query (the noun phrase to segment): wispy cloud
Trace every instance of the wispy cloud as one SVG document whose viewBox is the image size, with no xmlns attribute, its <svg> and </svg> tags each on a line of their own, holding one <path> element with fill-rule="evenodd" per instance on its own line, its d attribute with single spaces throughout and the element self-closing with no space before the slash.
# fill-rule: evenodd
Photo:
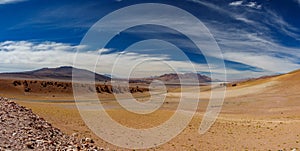
<svg viewBox="0 0 300 151">
<path fill-rule="evenodd" d="M 219 12 L 219 13 L 226 14 L 230 17 L 248 24 L 249 25 L 251 25 L 254 30 L 268 33 L 271 31 L 270 27 L 274 28 L 278 31 L 276 32 L 281 32 L 282 34 L 287 35 L 297 40 L 300 40 L 300 36 L 299 35 L 300 29 L 290 24 L 283 19 L 283 17 L 278 14 L 273 10 L 266 8 L 265 7 L 265 12 L 259 11 L 261 10 L 245 9 L 244 9 L 242 14 L 238 11 L 233 10 L 229 11 L 227 7 L 221 6 L 217 6 L 219 5 L 207 2 L 206 2 L 199 0 L 190 0 L 197 3 L 208 7 L 209 8 Z M 235 1 L 228 4 L 231 6 L 238 6 L 259 8 L 259 9 L 263 6 L 253 1 L 249 2 L 243 1 Z M 300 0 L 296 0 L 296 1 L 300 1 Z M 257 17 L 252 17 L 255 16 Z M 246 27 L 241 27 L 244 28 Z"/>
<path fill-rule="evenodd" d="M 97 21 L 99 16 L 95 15 L 89 15 L 87 18 L 87 10 L 88 10 L 92 11 L 88 13 L 95 14 L 100 14 L 102 10 L 96 9 L 91 9 L 93 8 L 95 4 L 91 1 L 90 1 L 81 5 L 71 4 L 65 5 L 61 5 L 56 7 L 52 7 L 50 6 L 40 11 L 39 11 L 23 21 L 10 27 L 9 30 L 20 30 L 24 28 L 25 27 L 36 27 L 34 28 L 42 27 L 43 30 L 74 28 L 90 28 L 95 21 Z M 72 13 L 65 13 L 69 11 L 67 10 L 72 10 Z M 19 0 L 22 1 L 28 1 L 26 0 Z"/>
<path fill-rule="evenodd" d="M 240 21 L 247 23 L 254 23 L 243 14 L 239 13 L 235 13 L 234 11 L 231 11 L 227 9 L 212 3 L 200 0 L 188 0 L 194 2 L 201 5 L 205 6 L 210 9 L 222 14 L 227 15 L 227 16 Z M 248 4 L 244 4 L 244 1 L 235 1 L 230 3 L 229 2 L 229 6 L 245 6 Z M 244 10 L 246 14 L 249 10 Z M 263 6 L 259 5 L 259 9 Z"/>
<path fill-rule="evenodd" d="M 0 5 L 6 4 L 10 4 L 15 3 L 26 1 L 27 0 L 0 0 Z"/>
<path fill-rule="evenodd" d="M 212 3 L 200 0 L 187 0 L 189 1 L 200 4 L 201 5 L 205 6 L 209 8 L 218 12 L 220 12 L 231 16 L 232 13 L 229 11 L 225 9 L 224 9 L 221 7 Z"/>
<path fill-rule="evenodd" d="M 276 40 L 274 40 L 266 33 L 262 34 L 252 33 L 242 29 L 230 28 L 224 30 L 224 27 L 216 26 L 212 24 L 208 24 L 212 33 L 219 42 L 218 43 L 224 53 L 224 59 L 228 60 L 241 63 L 258 68 L 262 69 L 266 71 L 277 73 L 283 73 L 298 69 L 300 68 L 299 62 L 300 58 L 300 54 L 299 49 L 295 48 L 286 47 L 276 43 Z"/>
<path fill-rule="evenodd" d="M 245 17 L 237 15 L 235 18 L 237 20 L 244 22 L 248 24 L 255 24 L 255 22 Z"/>
<path fill-rule="evenodd" d="M 255 8 L 257 9 L 243 9 L 243 14 L 236 10 L 229 11 L 226 6 L 219 6 L 215 4 L 198 0 L 193 0 L 193 1 L 205 6 L 218 12 L 221 14 L 227 14 L 230 18 L 246 23 L 244 24 L 237 24 L 227 23 L 217 19 L 213 21 L 209 20 L 205 22 L 209 29 L 217 40 L 224 54 L 226 60 L 237 62 L 261 69 L 267 72 L 282 73 L 291 71 L 300 68 L 299 62 L 300 58 L 300 54 L 299 49 L 285 46 L 278 42 L 277 36 L 273 36 L 274 28 L 277 33 L 294 38 L 295 40 L 299 39 L 299 29 L 291 25 L 275 12 L 266 8 L 263 13 L 259 10 L 262 6 L 255 2 L 237 1 L 229 3 L 229 6 L 242 7 Z"/>
<path fill-rule="evenodd" d="M 261 9 L 262 7 L 262 5 L 258 4 L 258 3 L 253 1 L 249 2 L 239 1 L 235 1 L 230 3 L 229 2 L 229 6 L 241 6 L 257 9 Z"/>
<path fill-rule="evenodd" d="M 237 62 L 248 64 L 255 67 L 264 69 L 271 72 L 276 73 L 284 73 L 288 72 L 292 70 L 295 70 L 300 68 L 300 65 L 291 61 L 289 58 L 280 58 L 273 56 L 272 56 L 269 54 L 261 54 L 245 52 L 229 52 L 224 54 L 225 59 Z"/>
<path fill-rule="evenodd" d="M 300 41 L 300 34 L 299 36 L 300 29 L 296 27 L 295 27 L 284 20 L 283 17 L 282 17 L 273 11 L 271 10 L 265 10 L 267 11 L 268 19 L 264 20 L 264 23 L 278 30 L 278 32 L 280 32 L 285 35 L 287 35 L 299 41 Z"/>
</svg>

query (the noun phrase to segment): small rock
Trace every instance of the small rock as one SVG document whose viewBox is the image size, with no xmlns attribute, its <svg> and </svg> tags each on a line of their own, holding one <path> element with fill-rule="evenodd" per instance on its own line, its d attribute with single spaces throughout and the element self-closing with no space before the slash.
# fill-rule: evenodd
<svg viewBox="0 0 300 151">
<path fill-rule="evenodd" d="M 28 142 L 25 144 L 27 148 L 32 149 L 34 149 L 34 144 L 32 142 Z"/>
</svg>

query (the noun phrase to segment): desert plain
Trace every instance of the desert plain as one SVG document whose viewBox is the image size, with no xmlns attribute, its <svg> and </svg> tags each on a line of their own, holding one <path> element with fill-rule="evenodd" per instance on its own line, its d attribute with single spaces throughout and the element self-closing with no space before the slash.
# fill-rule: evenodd
<svg viewBox="0 0 300 151">
<path fill-rule="evenodd" d="M 190 151 L 203 150 L 300 150 L 300 70 L 286 74 L 230 83 L 226 85 L 226 93 L 224 102 L 220 113 L 212 127 L 204 134 L 199 134 L 198 130 L 209 100 L 211 96 L 211 90 L 214 89 L 214 85 L 201 86 L 200 92 L 195 92 L 193 86 L 183 89 L 173 86 L 167 87 L 167 91 L 164 95 L 165 97 L 163 105 L 157 110 L 149 114 L 138 114 L 128 111 L 121 106 L 116 100 L 113 93 L 102 92 L 96 94 L 105 108 L 103 112 L 107 112 L 111 118 L 125 126 L 138 129 L 143 129 L 158 126 L 171 117 L 174 113 L 178 105 L 181 91 L 191 91 L 201 98 L 197 107 L 197 111 L 188 125 L 180 134 L 165 144 L 154 147 L 146 150 L 186 150 Z M 82 137 L 88 137 L 93 139 L 96 145 L 100 146 L 105 150 L 131 150 L 124 148 L 118 147 L 103 140 L 91 131 L 82 119 L 75 104 L 71 81 L 63 81 L 26 79 L 26 85 L 24 85 L 25 79 L 12 79 L 0 79 L 0 96 L 8 98 L 21 105 L 31 109 L 36 114 L 44 119 L 67 134 L 71 135 L 75 133 Z M 144 101 L 150 98 L 150 94 L 146 91 L 142 91 L 147 89 L 147 85 L 140 84 L 140 89 L 144 90 L 132 93 L 136 101 Z M 47 82 L 56 84 L 40 86 Z M 79 103 L 88 103 L 83 100 Z"/>
</svg>

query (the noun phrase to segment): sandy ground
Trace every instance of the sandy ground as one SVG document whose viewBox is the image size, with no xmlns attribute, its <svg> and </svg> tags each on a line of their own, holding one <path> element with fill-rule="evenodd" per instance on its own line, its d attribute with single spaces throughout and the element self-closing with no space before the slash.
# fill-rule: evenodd
<svg viewBox="0 0 300 151">
<path fill-rule="evenodd" d="M 293 73 L 281 76 L 240 83 L 235 87 L 228 87 L 223 107 L 221 112 L 213 126 L 205 134 L 201 135 L 198 132 L 199 127 L 207 106 L 211 91 L 207 88 L 203 88 L 201 92 L 196 94 L 200 96 L 200 102 L 196 113 L 192 120 L 184 131 L 167 143 L 148 150 L 290 150 L 295 149 L 299 150 L 300 146 L 300 87 L 299 72 Z M 29 94 L 21 95 L 16 95 L 8 93 L 4 93 L 0 91 L 0 95 L 7 97 L 14 97 L 18 103 L 32 109 L 36 113 L 66 133 L 71 134 L 75 132 L 79 134 L 83 137 L 90 137 L 94 139 L 98 145 L 111 149 L 121 150 L 125 150 L 102 140 L 89 130 L 81 118 L 71 95 L 63 95 L 59 97 L 37 96 L 33 96 Z M 161 124 L 172 116 L 177 107 L 180 94 L 178 89 L 171 88 L 168 93 L 165 101 L 162 107 L 158 110 L 150 114 L 141 115 L 126 111 L 116 102 L 112 98 L 111 94 L 103 94 L 99 95 L 105 108 L 107 113 L 117 122 L 128 127 L 142 129 L 157 126 Z M 143 94 L 139 94 L 137 98 L 142 101 L 148 99 L 147 97 L 143 98 Z M 189 92 L 195 88 L 191 87 L 183 91 Z"/>
</svg>

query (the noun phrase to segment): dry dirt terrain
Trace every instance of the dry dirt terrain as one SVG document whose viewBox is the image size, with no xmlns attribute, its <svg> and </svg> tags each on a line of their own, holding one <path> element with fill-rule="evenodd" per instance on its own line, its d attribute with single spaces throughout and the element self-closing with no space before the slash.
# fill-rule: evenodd
<svg viewBox="0 0 300 151">
<path fill-rule="evenodd" d="M 200 92 L 195 94 L 200 95 L 200 102 L 198 106 L 197 112 L 188 126 L 183 132 L 166 144 L 149 149 L 150 150 L 287 150 L 300 149 L 300 82 L 300 71 L 296 71 L 288 74 L 235 83 L 234 85 L 228 85 L 225 100 L 221 112 L 213 126 L 205 134 L 201 135 L 197 133 L 211 93 L 209 86 L 203 86 Z M 0 96 L 11 98 L 19 104 L 31 109 L 35 113 L 42 117 L 56 127 L 68 134 L 78 133 L 82 137 L 94 138 L 96 144 L 110 150 L 127 150 L 105 142 L 88 129 L 78 113 L 70 87 L 55 89 L 51 90 L 51 92 L 43 91 L 39 93 L 34 91 L 24 92 L 24 87 L 12 85 L 14 80 L 1 80 L 0 89 Z M 193 86 L 182 90 L 174 87 L 169 89 L 164 103 L 160 109 L 150 114 L 140 115 L 125 110 L 115 101 L 112 93 L 99 93 L 97 94 L 106 109 L 105 111 L 116 121 L 125 126 L 139 129 L 152 127 L 159 125 L 171 117 L 178 104 L 180 95 L 180 91 L 193 91 Z M 139 101 L 146 101 L 149 97 L 148 93 L 137 92 L 132 95 Z"/>
</svg>

